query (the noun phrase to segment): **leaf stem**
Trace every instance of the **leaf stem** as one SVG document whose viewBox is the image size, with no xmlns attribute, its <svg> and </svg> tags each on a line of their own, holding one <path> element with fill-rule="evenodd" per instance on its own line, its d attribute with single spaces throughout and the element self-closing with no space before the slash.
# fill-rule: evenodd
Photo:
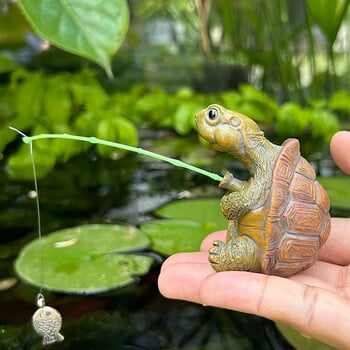
<svg viewBox="0 0 350 350">
<path fill-rule="evenodd" d="M 206 176 L 216 181 L 222 181 L 222 177 L 215 173 L 210 172 L 176 159 L 170 158 L 144 149 L 123 144 L 105 140 L 94 137 L 87 137 L 75 135 L 67 134 L 41 134 L 33 136 L 24 136 L 22 139 L 24 143 L 29 143 L 36 140 L 43 139 L 67 139 L 80 141 L 87 142 L 93 144 L 98 144 L 112 147 L 125 150 L 136 153 L 169 163 L 177 167 L 181 167 L 189 170 Z"/>
</svg>

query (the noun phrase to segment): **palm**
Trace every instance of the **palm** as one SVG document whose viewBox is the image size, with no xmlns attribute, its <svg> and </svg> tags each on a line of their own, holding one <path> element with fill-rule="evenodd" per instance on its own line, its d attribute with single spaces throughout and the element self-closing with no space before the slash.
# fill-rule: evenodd
<svg viewBox="0 0 350 350">
<path fill-rule="evenodd" d="M 350 298 L 350 257 L 349 253 L 350 249 L 350 238 L 347 233 L 350 224 L 348 219 L 332 218 L 332 230 L 331 235 L 322 250 L 318 261 L 310 268 L 290 278 L 295 281 L 309 285 L 325 289 L 338 294 L 343 297 Z"/>
<path fill-rule="evenodd" d="M 210 235 L 202 242 L 201 252 L 189 253 L 182 253 L 171 256 L 163 265 L 159 281 L 160 291 L 167 297 L 186 300 L 198 303 L 236 310 L 255 314 L 286 323 L 308 335 L 342 348 L 350 344 L 350 330 L 343 324 L 350 325 L 350 253 L 350 237 L 347 233 L 350 229 L 350 219 L 332 219 L 332 230 L 329 238 L 321 251 L 319 259 L 312 267 L 289 278 L 284 278 L 255 273 L 236 271 L 230 271 L 218 273 L 214 272 L 209 263 L 207 251 L 214 239 L 224 239 L 225 232 L 221 231 Z"/>
</svg>

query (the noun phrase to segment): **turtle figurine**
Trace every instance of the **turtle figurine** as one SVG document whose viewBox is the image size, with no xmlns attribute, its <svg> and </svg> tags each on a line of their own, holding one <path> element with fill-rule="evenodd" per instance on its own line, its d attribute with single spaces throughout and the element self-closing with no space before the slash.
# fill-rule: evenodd
<svg viewBox="0 0 350 350">
<path fill-rule="evenodd" d="M 329 236 L 331 221 L 329 211 L 330 205 L 327 193 L 317 181 L 314 169 L 300 154 L 298 139 L 288 139 L 280 146 L 271 143 L 253 120 L 239 113 L 226 109 L 216 103 L 199 112 L 195 117 L 198 133 L 209 142 L 214 150 L 230 153 L 243 163 L 250 173 L 251 177 L 248 181 L 237 180 L 230 172 L 226 172 L 218 187 L 228 190 L 221 200 L 221 210 L 228 222 L 226 242 L 218 241 L 213 242 L 213 246 L 209 251 L 209 260 L 213 268 L 217 271 L 237 270 L 258 272 L 281 276 L 290 276 L 309 267 L 317 260 L 320 248 Z"/>
</svg>

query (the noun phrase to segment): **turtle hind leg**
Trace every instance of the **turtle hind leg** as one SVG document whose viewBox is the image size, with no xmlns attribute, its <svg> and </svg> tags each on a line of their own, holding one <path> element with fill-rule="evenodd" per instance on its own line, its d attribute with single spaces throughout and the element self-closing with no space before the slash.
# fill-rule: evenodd
<svg viewBox="0 0 350 350">
<path fill-rule="evenodd" d="M 244 271 L 261 272 L 261 263 L 260 252 L 258 247 L 254 240 L 247 236 L 237 236 L 225 243 L 221 241 L 214 241 L 213 246 L 209 251 L 209 261 L 214 269 L 217 271 Z"/>
</svg>

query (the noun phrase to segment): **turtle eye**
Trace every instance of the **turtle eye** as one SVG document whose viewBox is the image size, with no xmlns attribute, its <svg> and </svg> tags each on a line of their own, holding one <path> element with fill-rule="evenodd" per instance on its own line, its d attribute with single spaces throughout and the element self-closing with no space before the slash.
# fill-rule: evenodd
<svg viewBox="0 0 350 350">
<path fill-rule="evenodd" d="M 219 113 L 217 109 L 215 108 L 210 108 L 207 112 L 206 114 L 208 119 L 211 121 L 216 121 L 214 120 L 218 117 Z"/>
</svg>

